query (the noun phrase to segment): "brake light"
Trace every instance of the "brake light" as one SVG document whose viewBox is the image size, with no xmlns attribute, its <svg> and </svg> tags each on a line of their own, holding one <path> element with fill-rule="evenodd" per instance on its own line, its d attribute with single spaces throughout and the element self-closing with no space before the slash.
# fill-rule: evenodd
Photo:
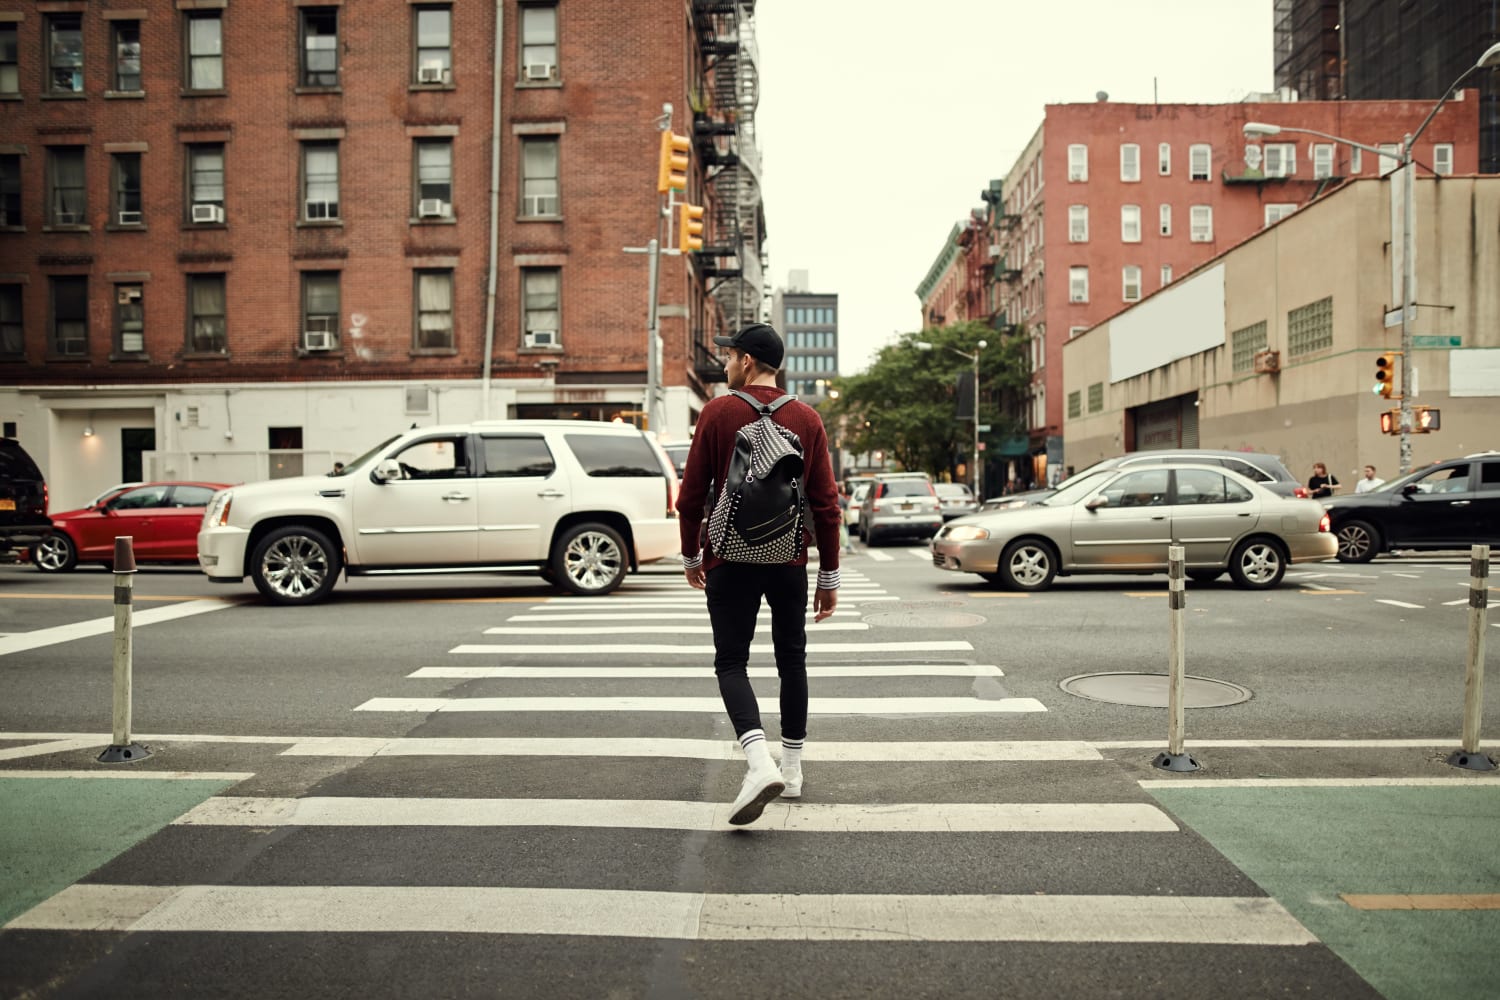
<svg viewBox="0 0 1500 1000">
<path fill-rule="evenodd" d="M 677 517 L 676 504 L 677 496 L 680 485 L 674 470 L 666 475 L 666 517 L 670 519 Z"/>
<path fill-rule="evenodd" d="M 1311 498 L 1311 493 L 1306 487 L 1300 486 L 1294 487 L 1294 497 L 1299 498 Z"/>
<path fill-rule="evenodd" d="M 1319 524 L 1319 532 L 1331 532 L 1331 523 L 1330 516 L 1325 512 L 1321 518 Z"/>
</svg>

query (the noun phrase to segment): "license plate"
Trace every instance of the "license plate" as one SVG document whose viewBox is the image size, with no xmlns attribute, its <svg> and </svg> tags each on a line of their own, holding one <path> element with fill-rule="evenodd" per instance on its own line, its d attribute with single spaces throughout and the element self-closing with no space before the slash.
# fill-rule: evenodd
<svg viewBox="0 0 1500 1000">
<path fill-rule="evenodd" d="M 902 511 L 908 511 L 912 509 L 912 505 L 908 503 L 904 503 L 899 505 L 899 509 Z"/>
<path fill-rule="evenodd" d="M 5 510 L 14 511 L 16 508 L 16 502 L 12 499 L 7 498 L 3 499 L 0 499 L 0 510 Z"/>
</svg>

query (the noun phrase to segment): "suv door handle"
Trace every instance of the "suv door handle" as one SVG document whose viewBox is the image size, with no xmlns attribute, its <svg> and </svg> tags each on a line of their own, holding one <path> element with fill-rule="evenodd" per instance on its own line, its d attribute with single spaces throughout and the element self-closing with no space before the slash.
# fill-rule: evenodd
<svg viewBox="0 0 1500 1000">
<path fill-rule="evenodd" d="M 541 498 L 552 499 L 562 498 L 564 494 L 562 491 L 554 489 L 545 489 L 547 490 L 538 491 L 537 496 Z"/>
<path fill-rule="evenodd" d="M 1456 501 L 1450 501 L 1450 506 L 1466 506 L 1470 504 L 1470 501 L 1466 500 L 1458 500 Z"/>
<path fill-rule="evenodd" d="M 470 495 L 454 491 L 443 495 L 441 499 L 445 502 L 452 503 L 456 503 L 465 502 L 471 499 Z"/>
</svg>

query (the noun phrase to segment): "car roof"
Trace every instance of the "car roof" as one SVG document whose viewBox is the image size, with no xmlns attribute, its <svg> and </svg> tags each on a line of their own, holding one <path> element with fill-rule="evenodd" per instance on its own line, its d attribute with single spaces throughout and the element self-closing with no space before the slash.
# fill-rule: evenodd
<svg viewBox="0 0 1500 1000">
<path fill-rule="evenodd" d="M 896 473 L 881 473 L 872 478 L 879 480 L 893 480 L 912 479 L 931 480 L 930 474 L 923 472 L 898 472 Z"/>
</svg>

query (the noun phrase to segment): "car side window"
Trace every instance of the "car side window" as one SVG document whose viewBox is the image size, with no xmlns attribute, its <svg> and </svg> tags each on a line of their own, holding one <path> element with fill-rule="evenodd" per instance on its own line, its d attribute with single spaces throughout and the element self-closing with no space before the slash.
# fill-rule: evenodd
<svg viewBox="0 0 1500 1000">
<path fill-rule="evenodd" d="M 168 486 L 145 486 L 122 493 L 109 504 L 110 510 L 129 510 L 164 507 Z"/>
<path fill-rule="evenodd" d="M 1469 488 L 1468 465 L 1461 465 L 1434 471 L 1416 482 L 1418 492 L 1422 494 L 1445 494 L 1466 492 Z"/>
<path fill-rule="evenodd" d="M 1166 469 L 1152 469 L 1127 474 L 1109 484 L 1104 491 L 1111 507 L 1132 507 L 1165 506 L 1167 502 L 1170 471 Z"/>
<path fill-rule="evenodd" d="M 1263 482 L 1270 481 L 1271 477 L 1263 470 L 1247 462 L 1238 459 L 1226 458 L 1222 460 L 1224 465 L 1231 470 L 1238 473 L 1255 482 Z"/>
<path fill-rule="evenodd" d="M 1251 498 L 1250 492 L 1240 485 L 1229 480 L 1221 473 L 1195 469 L 1176 470 L 1176 496 L 1175 503 L 1180 505 L 1219 504 L 1234 502 L 1243 502 Z"/>
<path fill-rule="evenodd" d="M 495 437 L 485 436 L 483 440 L 484 476 L 496 478 L 544 478 L 551 475 L 556 469 L 556 462 L 545 440 L 539 436 L 517 436 Z"/>
<path fill-rule="evenodd" d="M 656 454 L 644 437 L 613 434 L 568 433 L 563 437 L 588 477 L 628 478 L 663 477 L 665 473 Z"/>
<path fill-rule="evenodd" d="M 184 485 L 180 485 L 173 488 L 171 505 L 175 508 L 200 507 L 207 506 L 215 491 L 207 487 Z"/>
<path fill-rule="evenodd" d="M 417 441 L 393 456 L 400 462 L 404 479 L 445 479 L 466 477 L 470 475 L 467 457 L 467 436 L 456 436 Z"/>
<path fill-rule="evenodd" d="M 1480 477 L 1478 487 L 1479 492 L 1500 492 L 1500 461 L 1488 461 L 1480 464 Z"/>
</svg>

